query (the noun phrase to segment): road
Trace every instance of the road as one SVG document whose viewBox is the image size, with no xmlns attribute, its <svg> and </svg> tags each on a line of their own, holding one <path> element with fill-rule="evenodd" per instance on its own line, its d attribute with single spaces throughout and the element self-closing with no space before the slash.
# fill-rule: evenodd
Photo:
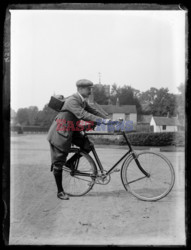
<svg viewBox="0 0 191 250">
<path fill-rule="evenodd" d="M 50 157 L 49 146 L 46 140 L 46 134 L 30 134 L 26 135 L 15 135 L 11 137 L 11 214 L 10 237 L 10 245 L 119 245 L 123 246 L 140 245 L 185 245 L 185 211 L 184 188 L 185 184 L 184 177 L 184 152 L 162 152 L 171 161 L 174 166 L 176 177 L 175 186 L 169 195 L 160 201 L 154 202 L 147 202 L 141 201 L 134 197 L 129 193 L 125 191 L 120 178 L 120 171 L 111 175 L 111 182 L 107 185 L 95 185 L 93 189 L 85 196 L 81 197 L 72 197 L 67 201 L 59 200 L 56 196 L 56 188 L 53 176 L 50 170 Z M 124 147 L 112 147 L 109 145 L 96 147 L 98 154 L 105 168 L 111 166 L 125 151 Z"/>
</svg>

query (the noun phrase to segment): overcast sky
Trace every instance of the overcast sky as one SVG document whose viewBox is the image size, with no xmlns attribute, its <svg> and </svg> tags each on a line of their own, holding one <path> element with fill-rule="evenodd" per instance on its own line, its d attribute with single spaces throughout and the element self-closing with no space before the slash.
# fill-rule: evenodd
<svg viewBox="0 0 191 250">
<path fill-rule="evenodd" d="M 177 86 L 185 82 L 185 15 L 186 11 L 122 11 L 118 10 L 114 11 L 92 10 L 11 10 L 11 107 L 16 111 L 22 107 L 36 106 L 41 110 L 49 100 L 51 95 L 56 94 L 70 95 L 76 92 L 75 82 L 82 78 L 90 79 L 95 83 L 99 83 L 99 71 L 101 74 L 101 83 L 111 85 L 115 83 L 119 86 L 127 85 L 144 92 L 152 87 L 161 88 L 161 87 L 168 88 L 170 93 L 178 93 Z"/>
</svg>

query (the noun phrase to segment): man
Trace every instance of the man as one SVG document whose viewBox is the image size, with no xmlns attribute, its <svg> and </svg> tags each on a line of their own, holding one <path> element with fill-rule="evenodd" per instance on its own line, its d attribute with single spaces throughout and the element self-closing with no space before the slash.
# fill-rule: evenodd
<svg viewBox="0 0 191 250">
<path fill-rule="evenodd" d="M 75 144 L 88 153 L 90 152 L 90 143 L 88 138 L 84 138 L 80 131 L 76 131 L 77 125 L 81 119 L 82 120 L 92 122 L 96 125 L 101 123 L 106 124 L 110 121 L 105 115 L 101 113 L 96 109 L 92 107 L 87 103 L 86 98 L 90 95 L 93 84 L 90 80 L 82 79 L 76 82 L 77 89 L 77 93 L 74 94 L 66 99 L 62 109 L 56 117 L 53 122 L 49 130 L 47 138 L 50 144 L 51 158 L 52 165 L 51 166 L 51 171 L 53 170 L 54 175 L 57 187 L 57 197 L 63 200 L 69 199 L 68 195 L 64 192 L 62 184 L 62 169 L 63 165 L 69 166 L 66 161 L 71 145 L 71 144 Z"/>
</svg>

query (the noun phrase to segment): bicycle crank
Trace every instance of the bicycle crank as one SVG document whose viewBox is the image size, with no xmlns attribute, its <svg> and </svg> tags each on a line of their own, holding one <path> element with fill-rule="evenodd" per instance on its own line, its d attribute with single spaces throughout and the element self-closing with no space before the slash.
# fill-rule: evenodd
<svg viewBox="0 0 191 250">
<path fill-rule="evenodd" d="M 110 174 L 106 175 L 106 171 L 103 172 L 105 173 L 99 173 L 96 178 L 95 183 L 98 184 L 105 185 L 109 183 L 111 179 L 111 178 Z"/>
</svg>

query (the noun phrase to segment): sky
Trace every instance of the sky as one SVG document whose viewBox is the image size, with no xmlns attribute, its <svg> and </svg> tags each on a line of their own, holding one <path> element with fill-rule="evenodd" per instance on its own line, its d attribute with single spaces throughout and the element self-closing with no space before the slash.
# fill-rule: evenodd
<svg viewBox="0 0 191 250">
<path fill-rule="evenodd" d="M 100 80 L 102 84 L 112 85 L 114 82 L 119 86 L 128 85 L 141 91 L 146 91 L 152 87 L 159 88 L 168 88 L 170 93 L 178 93 L 177 87 L 186 80 L 185 72 L 186 64 L 185 60 L 186 50 L 186 34 L 185 30 L 186 12 L 182 10 L 149 11 L 143 10 L 140 11 L 120 10 L 20 10 L 11 10 L 11 107 L 16 111 L 20 108 L 32 106 L 37 106 L 41 111 L 53 94 L 60 94 L 68 96 L 76 92 L 76 81 L 84 78 L 90 80 L 97 84 Z"/>
</svg>

